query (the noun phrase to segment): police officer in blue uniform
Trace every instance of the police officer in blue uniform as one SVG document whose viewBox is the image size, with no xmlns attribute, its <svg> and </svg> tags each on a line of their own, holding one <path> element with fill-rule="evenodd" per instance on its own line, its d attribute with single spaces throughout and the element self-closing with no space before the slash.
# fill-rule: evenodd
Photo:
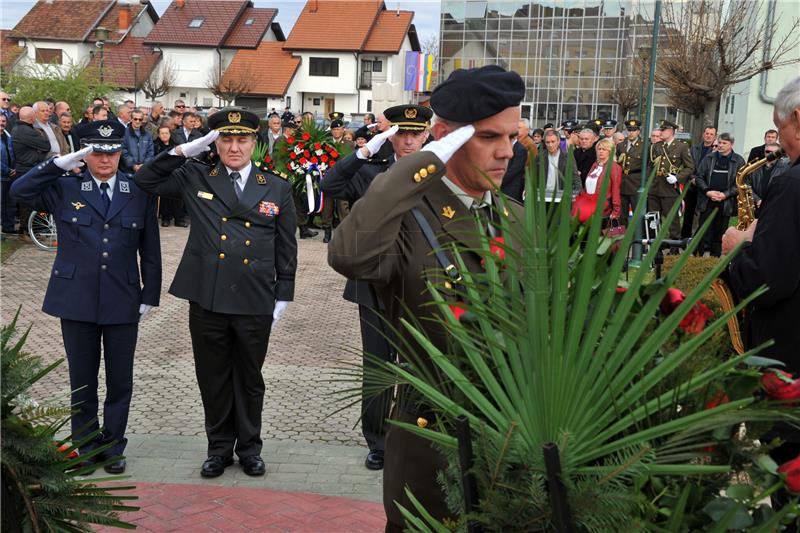
<svg viewBox="0 0 800 533">
<path fill-rule="evenodd" d="M 159 304 L 162 269 L 155 200 L 140 189 L 119 168 L 124 127 L 115 120 L 93 122 L 82 130 L 81 150 L 43 162 L 12 183 L 11 193 L 18 201 L 53 214 L 57 225 L 59 244 L 43 306 L 46 313 L 60 318 L 63 339 L 69 367 L 72 404 L 77 407 L 72 417 L 72 429 L 75 442 L 100 428 L 99 436 L 79 448 L 82 455 L 104 445 L 111 446 L 84 462 L 95 463 L 122 455 L 127 441 L 125 434 L 133 385 L 133 365 L 139 322 L 152 307 Z M 98 422 L 98 375 L 102 344 L 105 363 L 107 389 L 102 429 Z M 124 458 L 103 466 L 108 473 L 118 474 L 124 472 L 126 465 Z M 79 165 L 83 159 L 88 169 L 78 175 L 68 171 Z"/>
</svg>

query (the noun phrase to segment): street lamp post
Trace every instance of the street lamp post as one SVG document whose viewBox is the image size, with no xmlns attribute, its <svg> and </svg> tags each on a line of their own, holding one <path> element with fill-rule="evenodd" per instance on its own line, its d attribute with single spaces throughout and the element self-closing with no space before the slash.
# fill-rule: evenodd
<svg viewBox="0 0 800 533">
<path fill-rule="evenodd" d="M 138 107 L 137 99 L 138 93 L 138 65 L 141 59 L 139 55 L 135 54 L 131 56 L 131 60 L 134 66 L 134 106 Z"/>
<path fill-rule="evenodd" d="M 104 43 L 108 40 L 109 34 L 109 30 L 104 27 L 100 26 L 95 29 L 96 46 L 99 48 L 100 56 L 100 60 L 99 75 L 101 85 L 104 81 Z"/>
</svg>

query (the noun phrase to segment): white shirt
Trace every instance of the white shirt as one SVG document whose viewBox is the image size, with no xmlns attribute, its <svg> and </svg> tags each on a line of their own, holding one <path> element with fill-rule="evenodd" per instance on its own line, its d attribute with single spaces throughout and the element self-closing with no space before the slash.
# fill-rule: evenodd
<svg viewBox="0 0 800 533">
<path fill-rule="evenodd" d="M 598 180 L 603 173 L 604 169 L 603 165 L 598 164 L 595 169 L 591 171 L 587 177 L 585 184 L 585 188 L 587 193 L 591 194 L 595 194 L 596 192 Z"/>
<path fill-rule="evenodd" d="M 545 196 L 546 200 L 550 201 L 561 202 L 561 191 L 558 191 L 558 164 L 560 153 L 552 154 L 548 153 L 548 167 Z"/>
<path fill-rule="evenodd" d="M 252 166 L 252 162 L 248 162 L 246 166 L 240 170 L 237 171 L 225 165 L 229 175 L 233 172 L 239 172 L 240 176 L 238 182 L 242 191 L 243 191 L 249 178 Z"/>
<path fill-rule="evenodd" d="M 442 177 L 442 181 L 462 202 L 468 209 L 472 209 L 473 204 L 477 203 L 479 208 L 485 205 L 492 205 L 492 200 L 491 191 L 485 191 L 482 201 L 478 201 L 446 177 Z"/>
<path fill-rule="evenodd" d="M 110 201 L 111 199 L 112 201 L 115 188 L 116 180 L 116 174 L 104 182 L 110 185 L 109 186 L 107 193 Z M 100 180 L 92 175 L 92 179 L 93 179 L 98 189 L 98 191 L 102 192 L 100 186 L 103 181 Z"/>
<path fill-rule="evenodd" d="M 50 144 L 50 155 L 60 155 L 60 146 L 58 142 L 52 129 L 49 124 L 44 124 L 36 120 L 35 127 L 43 131 L 47 137 Z"/>
<path fill-rule="evenodd" d="M 182 127 L 186 140 L 187 138 L 187 142 L 189 141 L 190 135 L 193 130 L 188 130 L 184 127 L 183 129 Z"/>
</svg>

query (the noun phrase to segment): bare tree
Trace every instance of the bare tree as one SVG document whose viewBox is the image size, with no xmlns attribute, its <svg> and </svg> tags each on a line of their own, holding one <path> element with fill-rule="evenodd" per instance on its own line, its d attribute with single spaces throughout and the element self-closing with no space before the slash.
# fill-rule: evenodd
<svg viewBox="0 0 800 533">
<path fill-rule="evenodd" d="M 437 60 L 439 56 L 439 39 L 437 34 L 429 34 L 424 38 L 420 44 L 421 50 L 424 53 L 433 55 Z"/>
<path fill-rule="evenodd" d="M 152 100 L 165 95 L 174 87 L 177 80 L 177 72 L 171 61 L 162 60 L 159 66 L 152 71 L 149 77 L 141 82 L 141 89 L 147 98 Z"/>
<path fill-rule="evenodd" d="M 222 105 L 230 105 L 241 95 L 249 93 L 254 84 L 255 74 L 249 66 L 249 65 L 242 68 L 229 68 L 222 72 L 218 64 L 214 64 L 209 71 L 206 84 L 207 89 L 219 99 Z"/>
<path fill-rule="evenodd" d="M 642 96 L 642 83 L 641 70 L 638 69 L 633 72 L 621 77 L 617 79 L 611 92 L 610 99 L 618 106 L 619 112 L 618 121 L 624 121 L 628 113 L 638 107 L 640 103 L 640 96 Z"/>
<path fill-rule="evenodd" d="M 736 84 L 750 79 L 767 70 L 796 63 L 800 60 L 787 55 L 800 43 L 800 18 L 789 19 L 790 26 L 782 39 L 774 41 L 771 36 L 777 31 L 775 22 L 782 14 L 769 18 L 764 8 L 764 0 L 694 0 L 690 2 L 664 2 L 664 32 L 660 40 L 656 72 L 656 83 L 665 88 L 670 104 L 695 116 L 705 115 L 699 123 L 715 123 L 720 99 L 725 90 Z"/>
</svg>

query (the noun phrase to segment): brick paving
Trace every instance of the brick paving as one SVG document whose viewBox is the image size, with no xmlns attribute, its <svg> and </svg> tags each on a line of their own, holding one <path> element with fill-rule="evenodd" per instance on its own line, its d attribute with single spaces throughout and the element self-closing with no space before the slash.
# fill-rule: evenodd
<svg viewBox="0 0 800 533">
<path fill-rule="evenodd" d="M 202 405 L 195 378 L 188 324 L 188 303 L 167 294 L 188 235 L 188 229 L 162 228 L 163 281 L 161 303 L 140 325 L 134 376 L 134 393 L 128 426 L 129 443 L 127 449 L 129 482 L 136 484 L 142 511 L 122 517 L 136 522 L 141 531 L 381 531 L 385 522 L 380 504 L 382 476 L 362 466 L 367 451 L 360 432 L 358 406 L 347 407 L 340 392 L 350 384 L 336 382 L 338 370 L 361 359 L 357 307 L 341 298 L 345 280 L 326 265 L 326 247 L 319 238 L 300 241 L 295 299 L 272 334 L 263 373 L 266 384 L 262 432 L 267 475 L 256 479 L 244 475 L 238 464 L 228 468 L 222 477 L 206 481 L 198 475 L 205 452 Z M 64 356 L 58 320 L 40 311 L 55 254 L 27 245 L 16 251 L 0 268 L 0 313 L 5 324 L 21 304 L 21 328 L 32 326 L 26 349 L 50 362 Z M 32 391 L 37 399 L 60 397 L 66 401 L 69 388 L 67 370 L 64 363 Z"/>
</svg>

